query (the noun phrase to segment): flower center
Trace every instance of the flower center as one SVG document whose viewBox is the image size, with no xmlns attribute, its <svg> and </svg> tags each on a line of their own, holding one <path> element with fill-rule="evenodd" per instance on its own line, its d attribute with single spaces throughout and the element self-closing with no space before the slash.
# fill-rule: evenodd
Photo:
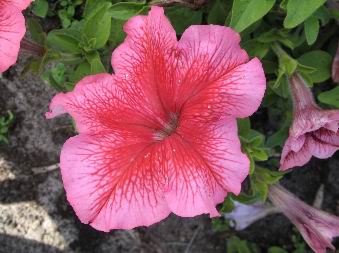
<svg viewBox="0 0 339 253">
<path fill-rule="evenodd" d="M 154 139 L 158 141 L 160 141 L 171 135 L 171 134 L 175 132 L 178 126 L 179 120 L 179 115 L 176 113 L 170 113 L 169 115 L 169 119 L 168 123 L 163 127 L 165 128 L 156 131 L 154 135 Z"/>
</svg>

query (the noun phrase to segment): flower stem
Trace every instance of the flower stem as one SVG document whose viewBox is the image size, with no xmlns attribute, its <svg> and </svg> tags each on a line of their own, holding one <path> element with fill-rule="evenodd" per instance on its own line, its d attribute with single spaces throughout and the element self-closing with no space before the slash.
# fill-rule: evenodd
<svg viewBox="0 0 339 253">
<path fill-rule="evenodd" d="M 308 86 L 306 82 L 299 73 L 295 72 L 289 79 L 290 88 L 292 97 L 293 98 L 294 106 L 296 111 L 301 110 L 312 107 L 318 107 L 315 102 L 312 91 L 311 90 Z"/>
<path fill-rule="evenodd" d="M 41 45 L 36 44 L 25 38 L 23 38 L 21 42 L 21 49 L 35 56 L 39 56 L 40 57 L 44 55 L 45 51 L 44 47 L 40 46 Z"/>
</svg>

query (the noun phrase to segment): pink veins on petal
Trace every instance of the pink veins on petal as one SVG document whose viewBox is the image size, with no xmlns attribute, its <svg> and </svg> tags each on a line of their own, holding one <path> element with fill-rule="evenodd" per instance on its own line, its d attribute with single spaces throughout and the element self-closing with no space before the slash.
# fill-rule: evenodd
<svg viewBox="0 0 339 253">
<path fill-rule="evenodd" d="M 46 114 L 48 119 L 67 112 L 75 119 L 79 135 L 71 138 L 64 145 L 61 155 L 61 171 L 68 199 L 82 222 L 89 223 L 97 230 L 126 229 L 153 224 L 165 218 L 172 212 L 180 216 L 189 217 L 205 213 L 215 216 L 219 215 L 215 206 L 223 201 L 228 192 L 239 193 L 241 189 L 241 183 L 248 174 L 249 162 L 247 158 L 241 151 L 237 132 L 236 117 L 246 117 L 254 113 L 260 105 L 265 89 L 265 78 L 261 64 L 258 59 L 249 60 L 247 54 L 239 46 L 240 36 L 229 28 L 218 26 L 192 26 L 186 30 L 179 43 L 173 28 L 165 16 L 162 8 L 153 7 L 147 16 L 137 16 L 130 19 L 124 28 L 128 38 L 112 54 L 112 64 L 115 75 L 101 74 L 87 77 L 78 83 L 72 92 L 56 95 L 50 105 L 50 112 Z"/>
</svg>

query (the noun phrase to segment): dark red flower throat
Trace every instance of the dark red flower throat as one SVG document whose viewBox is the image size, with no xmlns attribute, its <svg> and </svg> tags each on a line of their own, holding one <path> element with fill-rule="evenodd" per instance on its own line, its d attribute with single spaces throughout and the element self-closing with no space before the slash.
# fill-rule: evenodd
<svg viewBox="0 0 339 253">
<path fill-rule="evenodd" d="M 173 134 L 177 129 L 179 125 L 179 113 L 175 113 L 171 112 L 167 115 L 169 115 L 169 119 L 168 122 L 164 125 L 162 129 L 159 129 L 155 131 L 154 138 L 155 140 L 160 141 Z"/>
</svg>

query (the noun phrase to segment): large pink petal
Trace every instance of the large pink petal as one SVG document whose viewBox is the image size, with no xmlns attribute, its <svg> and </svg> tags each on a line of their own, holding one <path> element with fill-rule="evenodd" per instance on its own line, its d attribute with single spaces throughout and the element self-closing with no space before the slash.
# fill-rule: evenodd
<svg viewBox="0 0 339 253">
<path fill-rule="evenodd" d="M 156 128 L 158 123 L 155 119 L 151 117 L 149 111 L 132 96 L 117 84 L 113 76 L 108 74 L 100 74 L 86 77 L 78 83 L 72 92 L 57 94 L 52 100 L 50 107 L 50 112 L 46 113 L 46 118 L 52 118 L 64 113 L 69 113 L 74 119 L 76 123 L 77 129 L 80 133 L 99 133 L 110 132 L 114 129 L 133 129 L 147 135 L 152 135 L 150 128 Z"/>
<path fill-rule="evenodd" d="M 249 168 L 249 159 L 241 152 L 240 143 L 237 134 L 236 119 L 229 118 L 223 122 L 212 126 L 200 125 L 195 122 L 185 125 L 180 126 L 177 133 L 170 136 L 166 143 L 166 148 L 169 152 L 170 156 L 168 160 L 169 177 L 170 183 L 169 190 L 166 194 L 166 198 L 171 211 L 180 216 L 190 217 L 204 213 L 208 213 L 212 217 L 220 215 L 216 209 L 216 205 L 224 200 L 228 192 L 232 192 L 236 194 L 240 194 L 241 184 L 248 174 Z"/>
<path fill-rule="evenodd" d="M 221 114 L 226 114 L 238 117 L 247 117 L 254 113 L 258 108 L 264 95 L 266 84 L 265 77 L 261 63 L 258 59 L 254 59 L 248 62 L 248 57 L 246 52 L 240 48 L 240 36 L 231 29 L 226 27 L 209 25 L 210 26 L 190 26 L 184 33 L 179 43 L 179 49 L 181 54 L 181 58 L 179 62 L 179 73 L 177 78 L 180 82 L 180 84 L 176 99 L 178 104 L 182 104 L 189 108 L 190 112 L 194 112 L 195 117 L 200 117 L 199 112 L 206 114 L 207 107 L 211 118 L 217 117 Z"/>
<path fill-rule="evenodd" d="M 158 67 L 156 63 L 164 64 L 158 57 L 162 58 L 165 57 L 165 53 L 176 47 L 177 43 L 176 35 L 175 31 L 167 18 L 164 14 L 163 8 L 153 6 L 147 16 L 136 16 L 130 19 L 124 26 L 124 31 L 126 32 L 127 36 L 125 40 L 112 54 L 112 66 L 115 73 L 124 72 L 135 71 L 134 68 L 139 68 L 144 67 L 144 74 L 149 74 L 145 72 L 152 72 L 151 67 Z M 136 66 L 141 63 L 145 63 L 145 66 Z"/>
<path fill-rule="evenodd" d="M 161 169 L 161 160 L 154 158 L 163 154 L 157 153 L 155 145 L 147 146 L 144 138 L 135 133 L 120 131 L 115 131 L 114 135 L 96 136 L 84 134 L 71 138 L 66 142 L 62 150 L 60 163 L 64 185 L 67 194 L 67 198 L 82 222 L 87 223 L 99 230 L 106 231 L 113 229 L 131 229 L 138 226 L 147 226 L 157 222 L 168 216 L 170 212 L 166 204 L 163 194 L 166 178 L 164 173 Z"/>
<path fill-rule="evenodd" d="M 2 6 L 0 4 L 0 73 L 4 72 L 11 66 L 16 63 L 20 47 L 20 43 L 26 31 L 24 18 L 21 12 L 15 7 L 10 5 L 6 5 Z"/>
<path fill-rule="evenodd" d="M 176 59 L 175 54 L 177 43 L 176 34 L 168 19 L 165 17 L 163 8 L 157 7 L 153 7 L 147 16 L 137 16 L 132 18 L 125 24 L 124 29 L 127 34 L 125 41 L 112 53 L 112 65 L 116 76 L 121 80 L 121 85 L 137 100 L 142 104 L 156 117 L 165 119 L 165 114 L 173 108 L 173 101 L 172 97 L 175 89 L 175 73 L 176 69 L 175 64 Z"/>
<path fill-rule="evenodd" d="M 15 6 L 21 11 L 25 9 L 31 4 L 32 0 L 0 0 L 0 5 L 8 5 Z"/>
</svg>

